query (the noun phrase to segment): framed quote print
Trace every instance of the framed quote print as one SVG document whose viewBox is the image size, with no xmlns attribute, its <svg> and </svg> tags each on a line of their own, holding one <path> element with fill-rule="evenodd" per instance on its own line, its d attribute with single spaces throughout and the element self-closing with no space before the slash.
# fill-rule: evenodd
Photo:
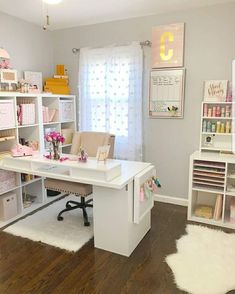
<svg viewBox="0 0 235 294">
<path fill-rule="evenodd" d="M 151 71 L 150 80 L 149 110 L 149 116 L 152 118 L 183 118 L 184 104 L 184 91 L 185 73 L 185 69 L 184 68 L 180 69 L 153 70 Z"/>
<path fill-rule="evenodd" d="M 227 94 L 228 90 L 228 80 L 208 80 L 204 82 L 204 101 L 213 102 L 222 102 L 226 101 Z"/>
</svg>

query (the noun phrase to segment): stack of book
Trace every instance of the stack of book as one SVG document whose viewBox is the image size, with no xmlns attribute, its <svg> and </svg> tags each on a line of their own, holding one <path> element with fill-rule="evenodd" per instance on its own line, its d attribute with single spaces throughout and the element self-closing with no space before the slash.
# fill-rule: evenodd
<svg viewBox="0 0 235 294">
<path fill-rule="evenodd" d="M 68 75 L 67 74 L 64 65 L 57 65 L 56 68 L 56 74 L 51 78 L 47 78 L 45 81 L 44 90 L 45 92 L 49 92 L 55 94 L 61 94 L 68 95 L 70 94 L 69 83 Z"/>
<path fill-rule="evenodd" d="M 215 206 L 213 218 L 216 220 L 217 220 L 221 219 L 222 215 L 223 198 L 223 197 L 224 196 L 220 194 L 218 195 L 217 196 Z"/>
<path fill-rule="evenodd" d="M 35 104 L 31 103 L 29 104 L 21 104 L 17 106 L 17 116 L 19 125 L 24 125 L 35 124 L 36 113 L 35 112 Z"/>
<path fill-rule="evenodd" d="M 50 109 L 47 107 L 43 106 L 42 108 L 43 112 L 43 123 L 55 122 L 54 121 L 57 110 L 55 109 Z"/>
</svg>

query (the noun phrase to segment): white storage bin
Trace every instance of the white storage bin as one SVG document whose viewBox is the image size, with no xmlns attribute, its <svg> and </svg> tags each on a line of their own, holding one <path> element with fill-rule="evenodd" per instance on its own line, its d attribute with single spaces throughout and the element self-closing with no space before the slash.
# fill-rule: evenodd
<svg viewBox="0 0 235 294">
<path fill-rule="evenodd" d="M 16 177 L 16 173 L 14 172 L 0 169 L 0 192 L 1 194 L 8 190 L 15 188 L 17 185 Z"/>
<path fill-rule="evenodd" d="M 15 127 L 15 120 L 14 105 L 14 101 L 12 100 L 0 100 L 0 129 L 5 128 Z"/>
<path fill-rule="evenodd" d="M 60 121 L 62 122 L 73 121 L 74 119 L 74 102 L 70 100 L 66 101 L 67 100 L 61 100 L 60 103 Z"/>
<path fill-rule="evenodd" d="M 0 219 L 5 221 L 10 219 L 16 216 L 17 214 L 17 195 L 14 193 L 8 193 L 1 196 L 0 197 Z"/>
</svg>

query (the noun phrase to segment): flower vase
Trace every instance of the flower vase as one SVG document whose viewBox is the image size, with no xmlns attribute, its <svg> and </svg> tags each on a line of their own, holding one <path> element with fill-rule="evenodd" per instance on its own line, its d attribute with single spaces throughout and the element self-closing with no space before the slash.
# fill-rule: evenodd
<svg viewBox="0 0 235 294">
<path fill-rule="evenodd" d="M 59 144 L 57 143 L 53 143 L 53 159 L 55 160 L 59 160 L 60 159 L 59 148 Z"/>
</svg>

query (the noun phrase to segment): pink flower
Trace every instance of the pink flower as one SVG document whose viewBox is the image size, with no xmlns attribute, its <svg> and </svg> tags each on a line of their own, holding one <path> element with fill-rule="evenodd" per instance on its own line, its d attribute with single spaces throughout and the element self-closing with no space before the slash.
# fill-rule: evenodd
<svg viewBox="0 0 235 294">
<path fill-rule="evenodd" d="M 59 132 L 51 132 L 45 135 L 45 140 L 48 142 L 59 142 L 64 143 L 65 139 Z"/>
</svg>

